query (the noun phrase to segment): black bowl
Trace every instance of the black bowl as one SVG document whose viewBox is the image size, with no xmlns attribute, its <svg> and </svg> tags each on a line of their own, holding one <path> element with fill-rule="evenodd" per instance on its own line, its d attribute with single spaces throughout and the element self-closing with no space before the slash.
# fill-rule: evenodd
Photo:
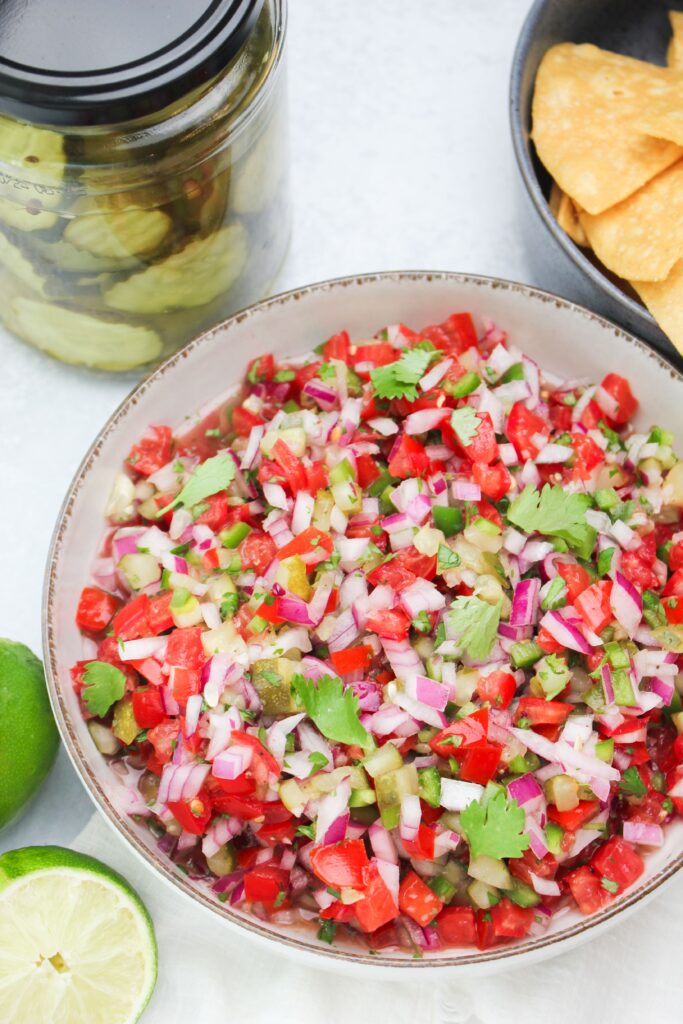
<svg viewBox="0 0 683 1024">
<path fill-rule="evenodd" d="M 527 16 L 515 50 L 510 81 L 510 119 L 515 154 L 527 192 L 537 216 L 527 231 L 529 249 L 540 283 L 594 309 L 639 335 L 673 361 L 681 365 L 681 359 L 654 319 L 633 293 L 627 294 L 606 270 L 591 260 L 584 250 L 575 245 L 557 223 L 548 206 L 551 178 L 538 159 L 531 138 L 531 105 L 537 69 L 546 51 L 559 42 L 591 43 L 603 48 L 662 65 L 666 64 L 666 50 L 671 36 L 668 9 L 683 10 L 683 0 L 536 0 Z M 539 222 L 543 224 L 556 243 L 549 252 L 543 230 L 537 231 Z"/>
</svg>

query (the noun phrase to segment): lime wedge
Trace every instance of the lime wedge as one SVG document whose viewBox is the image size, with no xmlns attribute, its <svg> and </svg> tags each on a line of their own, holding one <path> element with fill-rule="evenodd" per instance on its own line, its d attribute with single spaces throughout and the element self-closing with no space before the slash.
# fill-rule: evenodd
<svg viewBox="0 0 683 1024">
<path fill-rule="evenodd" d="M 157 976 L 157 949 L 151 918 L 137 895 L 123 878 L 96 859 L 58 847 L 29 847 L 0 855 L 0 1020 L 5 1024 L 129 1024 L 138 1020 L 151 996 Z"/>
</svg>

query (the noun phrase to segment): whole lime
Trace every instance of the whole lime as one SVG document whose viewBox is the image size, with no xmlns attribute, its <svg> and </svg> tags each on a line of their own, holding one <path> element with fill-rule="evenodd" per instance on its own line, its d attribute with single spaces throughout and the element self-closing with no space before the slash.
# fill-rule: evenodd
<svg viewBox="0 0 683 1024">
<path fill-rule="evenodd" d="M 23 644 L 0 638 L 0 830 L 23 811 L 50 771 L 58 749 L 59 737 L 48 698 L 42 664 L 38 658 Z"/>
</svg>

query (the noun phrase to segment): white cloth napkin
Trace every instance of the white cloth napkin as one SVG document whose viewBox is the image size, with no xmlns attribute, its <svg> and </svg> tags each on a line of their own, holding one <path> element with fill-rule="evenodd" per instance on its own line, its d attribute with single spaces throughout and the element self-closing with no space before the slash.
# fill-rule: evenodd
<svg viewBox="0 0 683 1024">
<path fill-rule="evenodd" d="M 675 879 L 661 895 L 603 937 L 545 963 L 489 978 L 456 981 L 415 977 L 405 982 L 393 979 L 373 981 L 307 966 L 265 949 L 174 893 L 147 868 L 97 813 L 72 845 L 114 867 L 136 888 L 153 917 L 159 948 L 159 978 L 156 991 L 141 1024 L 168 1024 L 173 1021 L 213 1024 L 244 1020 L 257 1024 L 347 1024 L 352 1016 L 385 1024 L 571 1024 L 621 1021 L 626 1024 L 646 1018 L 659 1024 L 681 1020 L 683 984 L 679 963 L 683 940 L 683 878 Z"/>
</svg>

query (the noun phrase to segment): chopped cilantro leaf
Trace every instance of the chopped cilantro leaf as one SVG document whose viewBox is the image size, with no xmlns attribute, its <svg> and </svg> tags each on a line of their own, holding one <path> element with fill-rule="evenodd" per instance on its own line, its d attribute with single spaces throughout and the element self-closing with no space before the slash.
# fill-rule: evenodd
<svg viewBox="0 0 683 1024">
<path fill-rule="evenodd" d="M 359 701 L 351 689 L 344 690 L 342 681 L 325 675 L 316 682 L 306 679 L 300 675 L 295 675 L 292 680 L 292 687 L 309 716 L 327 739 L 342 743 L 366 746 L 370 741 L 369 735 L 358 719 Z"/>
<path fill-rule="evenodd" d="M 90 713 L 98 717 L 104 717 L 112 705 L 124 696 L 126 682 L 124 674 L 116 667 L 107 663 L 98 661 L 92 661 L 86 665 L 83 675 L 84 683 L 82 694 L 83 699 Z"/>
<path fill-rule="evenodd" d="M 335 922 L 331 920 L 322 920 L 317 935 L 318 939 L 331 945 L 334 941 L 337 927 Z"/>
<path fill-rule="evenodd" d="M 647 795 L 647 789 L 636 767 L 632 766 L 624 771 L 619 786 L 620 791 L 627 795 L 632 795 L 640 797 Z"/>
<path fill-rule="evenodd" d="M 461 408 L 454 410 L 451 416 L 451 426 L 463 446 L 469 446 L 478 433 L 480 422 L 474 409 L 470 406 L 466 406 Z"/>
<path fill-rule="evenodd" d="M 488 656 L 495 642 L 501 613 L 501 601 L 494 606 L 475 596 L 459 596 L 444 617 L 446 624 L 446 635 L 457 640 L 458 644 L 472 659 L 483 660 Z"/>
<path fill-rule="evenodd" d="M 219 453 L 198 466 L 194 471 L 185 485 L 172 501 L 157 514 L 160 516 L 178 505 L 189 508 L 222 490 L 226 489 L 234 478 L 236 468 L 233 458 L 227 453 Z"/>
<path fill-rule="evenodd" d="M 601 879 L 601 887 L 607 891 L 612 894 L 616 894 L 619 889 L 618 883 L 604 876 Z"/>
<path fill-rule="evenodd" d="M 514 799 L 509 800 L 503 791 L 499 791 L 484 805 L 478 801 L 473 801 L 460 813 L 460 823 L 470 848 L 471 857 L 476 858 L 483 855 L 496 859 L 521 857 L 523 853 L 529 846 L 529 837 L 524 834 L 525 824 L 525 812 Z"/>
<path fill-rule="evenodd" d="M 528 533 L 536 532 L 562 539 L 577 552 L 580 557 L 586 559 L 590 557 L 597 537 L 596 530 L 585 522 L 585 514 L 591 505 L 591 499 L 588 495 L 580 493 L 568 493 L 564 488 L 546 484 L 540 492 L 531 486 L 527 486 L 519 497 L 512 502 L 507 513 L 508 520 Z"/>
<path fill-rule="evenodd" d="M 442 573 L 445 571 L 459 567 L 461 564 L 461 560 L 458 554 L 446 545 L 442 544 L 438 547 L 437 562 L 437 572 Z"/>
<path fill-rule="evenodd" d="M 302 836 L 314 840 L 315 838 L 315 826 L 311 824 L 308 825 L 304 824 L 297 827 L 295 835 L 298 836 Z"/>
<path fill-rule="evenodd" d="M 329 763 L 329 759 L 325 755 L 317 751 L 309 753 L 309 760 L 312 766 L 312 771 L 317 771 L 325 767 Z"/>
<path fill-rule="evenodd" d="M 377 367 L 371 371 L 371 379 L 376 396 L 383 399 L 392 399 L 405 398 L 412 401 L 416 400 L 418 396 L 416 386 L 426 370 L 433 357 L 434 353 L 418 349 L 412 349 L 404 352 L 396 361 L 385 366 Z"/>
</svg>

